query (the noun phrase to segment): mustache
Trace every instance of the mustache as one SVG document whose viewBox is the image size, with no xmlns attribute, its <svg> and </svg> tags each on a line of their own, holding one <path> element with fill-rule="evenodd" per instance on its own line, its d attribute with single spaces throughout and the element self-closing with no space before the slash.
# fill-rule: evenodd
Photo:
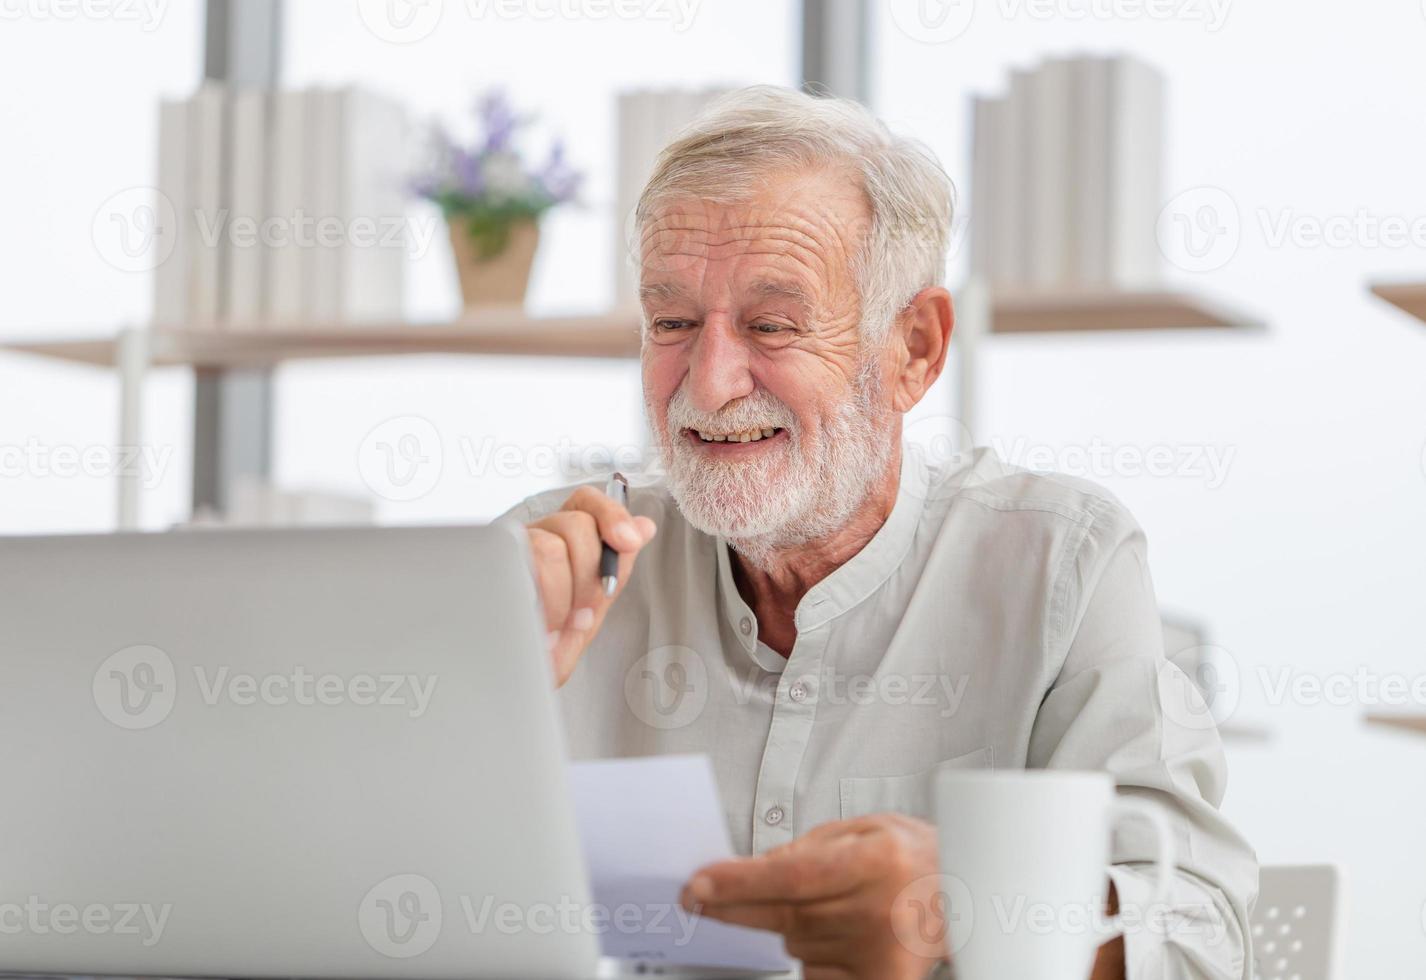
<svg viewBox="0 0 1426 980">
<path fill-rule="evenodd" d="M 770 427 L 787 429 L 792 435 L 796 424 L 795 414 L 780 400 L 761 388 L 715 413 L 701 412 L 692 406 L 683 388 L 679 388 L 670 399 L 666 412 L 667 424 L 671 438 L 681 429 L 700 429 L 706 431 L 734 431 Z"/>
</svg>

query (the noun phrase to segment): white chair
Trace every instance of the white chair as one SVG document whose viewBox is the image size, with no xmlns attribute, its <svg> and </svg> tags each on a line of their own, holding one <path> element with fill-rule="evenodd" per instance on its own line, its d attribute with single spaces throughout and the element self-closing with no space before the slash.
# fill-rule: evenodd
<svg viewBox="0 0 1426 980">
<path fill-rule="evenodd" d="M 1250 916 L 1254 961 L 1254 975 L 1257 980 L 1333 980 L 1337 975 L 1337 958 L 1340 950 L 1341 894 L 1339 869 L 1331 865 L 1280 865 L 1261 867 L 1259 896 Z"/>
</svg>

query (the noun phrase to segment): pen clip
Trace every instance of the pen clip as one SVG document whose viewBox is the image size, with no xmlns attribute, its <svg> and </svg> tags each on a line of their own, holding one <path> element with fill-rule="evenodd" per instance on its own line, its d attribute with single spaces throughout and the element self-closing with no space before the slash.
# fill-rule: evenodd
<svg viewBox="0 0 1426 980">
<path fill-rule="evenodd" d="M 627 504 L 628 481 L 621 473 L 617 472 L 612 473 L 606 485 L 605 494 L 623 505 Z"/>
</svg>

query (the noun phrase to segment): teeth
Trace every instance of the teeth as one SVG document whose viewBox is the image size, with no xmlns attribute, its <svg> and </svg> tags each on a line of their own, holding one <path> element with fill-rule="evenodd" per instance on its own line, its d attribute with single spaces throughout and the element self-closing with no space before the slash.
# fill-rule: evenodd
<svg viewBox="0 0 1426 980">
<path fill-rule="evenodd" d="M 696 430 L 701 440 L 707 442 L 754 442 L 774 436 L 778 430 L 774 426 L 747 430 L 735 433 L 719 434 L 711 433 L 700 430 Z"/>
</svg>

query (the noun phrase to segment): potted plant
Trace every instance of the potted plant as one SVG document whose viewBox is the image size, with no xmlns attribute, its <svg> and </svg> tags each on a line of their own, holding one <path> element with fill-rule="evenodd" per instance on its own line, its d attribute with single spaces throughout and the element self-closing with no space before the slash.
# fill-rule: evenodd
<svg viewBox="0 0 1426 980">
<path fill-rule="evenodd" d="M 446 220 L 465 307 L 523 302 L 538 242 L 540 216 L 553 207 L 573 200 L 582 176 L 567 165 L 562 141 L 554 140 L 544 165 L 531 167 L 516 142 L 516 137 L 533 119 L 516 115 L 503 91 L 493 90 L 475 103 L 476 133 L 469 145 L 462 145 L 440 126 L 433 131 L 432 163 L 414 184 L 416 193 L 439 206 Z"/>
</svg>

